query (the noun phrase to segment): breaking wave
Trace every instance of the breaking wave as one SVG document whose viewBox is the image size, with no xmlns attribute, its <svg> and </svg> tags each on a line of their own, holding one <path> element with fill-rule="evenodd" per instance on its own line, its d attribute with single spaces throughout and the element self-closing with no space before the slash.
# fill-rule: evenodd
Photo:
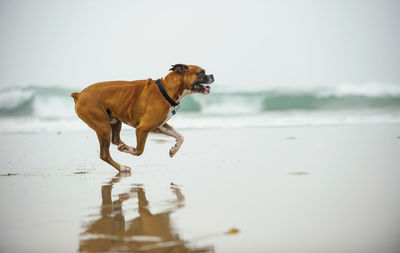
<svg viewBox="0 0 400 253">
<path fill-rule="evenodd" d="M 247 117 L 247 123 L 254 126 L 265 125 L 284 125 L 321 123 L 372 122 L 400 122 L 400 85 L 383 85 L 371 83 L 366 85 L 343 84 L 328 88 L 306 89 L 293 89 L 287 88 L 275 89 L 241 90 L 215 85 L 210 95 L 197 95 L 187 96 L 182 100 L 176 122 L 184 127 L 202 127 L 213 121 L 217 125 L 223 125 L 236 126 L 243 117 Z M 46 125 L 52 125 L 51 129 L 56 129 L 61 122 L 67 129 L 82 126 L 76 123 L 77 117 L 74 111 L 74 103 L 69 94 L 80 89 L 56 87 L 29 86 L 25 87 L 0 88 L 0 124 L 0 132 L 9 131 L 13 128 L 13 123 L 18 124 L 29 121 L 32 125 L 38 125 L 39 130 L 46 129 Z M 199 123 L 200 117 L 206 124 Z M 288 115 L 294 115 L 289 120 Z M 343 115 L 347 115 L 344 121 Z"/>
<path fill-rule="evenodd" d="M 16 117 L 31 116 L 41 118 L 57 119 L 60 118 L 72 117 L 74 110 L 73 101 L 70 94 L 73 90 L 56 87 L 27 86 L 29 87 L 5 88 L 0 90 L 0 117 Z"/>
<path fill-rule="evenodd" d="M 266 90 L 244 91 L 225 91 L 220 89 L 210 95 L 205 96 L 199 95 L 188 96 L 183 99 L 180 112 L 200 112 L 208 114 L 230 114 L 253 113 L 276 111 L 311 110 L 315 111 L 325 110 L 384 109 L 400 109 L 400 87 L 396 86 L 378 86 L 370 85 L 366 86 L 348 85 L 340 85 L 332 89 L 298 90 Z M 73 101 L 69 94 L 75 90 L 56 87 L 51 87 L 29 86 L 30 87 L 4 89 L 0 90 L 0 116 L 33 116 L 41 118 L 63 118 L 74 117 Z"/>
</svg>

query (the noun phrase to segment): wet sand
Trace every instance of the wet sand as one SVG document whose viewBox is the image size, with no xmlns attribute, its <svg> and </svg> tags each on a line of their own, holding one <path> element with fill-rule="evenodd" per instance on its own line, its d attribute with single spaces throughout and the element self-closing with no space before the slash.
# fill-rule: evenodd
<svg viewBox="0 0 400 253">
<path fill-rule="evenodd" d="M 214 252 L 400 252 L 400 246 L 400 166 L 400 125 L 394 124 L 313 127 L 209 129 L 197 130 L 179 130 L 185 137 L 185 141 L 177 155 L 171 159 L 167 153 L 174 142 L 171 138 L 154 134 L 149 137 L 144 154 L 140 158 L 117 152 L 115 145 L 111 148 L 114 159 L 133 168 L 132 174 L 120 174 L 99 159 L 97 138 L 93 132 L 18 134 L 2 134 L 0 150 L 0 252 Z M 133 130 L 122 132 L 122 139 L 130 145 L 134 145 Z M 238 234 L 223 234 L 231 228 L 239 228 Z"/>
</svg>

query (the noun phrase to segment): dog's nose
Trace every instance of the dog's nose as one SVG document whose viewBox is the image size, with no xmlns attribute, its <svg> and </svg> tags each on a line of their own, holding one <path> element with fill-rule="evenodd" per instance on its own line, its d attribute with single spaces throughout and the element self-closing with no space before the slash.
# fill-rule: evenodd
<svg viewBox="0 0 400 253">
<path fill-rule="evenodd" d="M 209 77 L 210 78 L 213 80 L 214 80 L 214 78 L 213 74 L 210 74 Z"/>
</svg>

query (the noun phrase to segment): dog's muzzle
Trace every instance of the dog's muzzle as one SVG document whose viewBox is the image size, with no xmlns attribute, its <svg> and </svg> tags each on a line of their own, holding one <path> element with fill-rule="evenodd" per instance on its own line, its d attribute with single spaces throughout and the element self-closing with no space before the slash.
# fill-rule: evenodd
<svg viewBox="0 0 400 253">
<path fill-rule="evenodd" d="M 214 77 L 211 73 L 210 75 L 206 75 L 201 79 L 196 81 L 192 86 L 192 91 L 199 92 L 203 94 L 209 94 L 211 89 L 211 87 L 207 85 L 203 85 L 206 84 L 210 84 L 214 82 Z"/>
</svg>

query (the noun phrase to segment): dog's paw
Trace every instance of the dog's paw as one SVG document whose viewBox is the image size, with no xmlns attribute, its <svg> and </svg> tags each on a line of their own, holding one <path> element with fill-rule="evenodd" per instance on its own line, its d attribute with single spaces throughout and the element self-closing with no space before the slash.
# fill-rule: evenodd
<svg viewBox="0 0 400 253">
<path fill-rule="evenodd" d="M 172 147 L 169 151 L 169 155 L 171 158 L 177 153 L 179 149 L 178 145 L 176 145 Z"/>
<path fill-rule="evenodd" d="M 132 147 L 125 144 L 121 144 L 119 145 L 118 146 L 118 150 L 122 152 L 133 154 L 135 154 L 133 153 L 137 150 L 136 149 Z"/>
<path fill-rule="evenodd" d="M 129 148 L 129 146 L 123 143 L 121 144 L 119 144 L 117 148 L 119 151 L 123 151 Z"/>
<path fill-rule="evenodd" d="M 130 172 L 131 170 L 131 168 L 127 166 L 123 165 L 120 165 L 120 172 Z"/>
</svg>

